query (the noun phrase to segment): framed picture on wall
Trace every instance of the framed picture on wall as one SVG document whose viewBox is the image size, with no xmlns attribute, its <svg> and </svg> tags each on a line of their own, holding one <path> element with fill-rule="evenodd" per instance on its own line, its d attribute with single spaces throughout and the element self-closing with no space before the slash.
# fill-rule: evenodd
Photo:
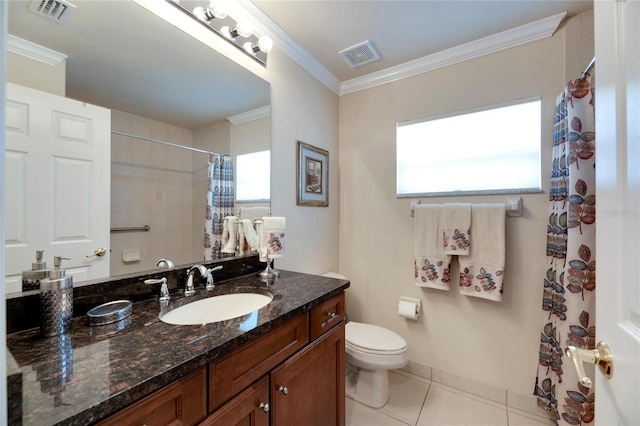
<svg viewBox="0 0 640 426">
<path fill-rule="evenodd" d="M 329 175 L 328 171 L 329 163 L 329 152 L 300 141 L 297 141 L 297 205 L 308 206 L 317 206 L 324 207 L 328 206 L 329 192 Z"/>
</svg>

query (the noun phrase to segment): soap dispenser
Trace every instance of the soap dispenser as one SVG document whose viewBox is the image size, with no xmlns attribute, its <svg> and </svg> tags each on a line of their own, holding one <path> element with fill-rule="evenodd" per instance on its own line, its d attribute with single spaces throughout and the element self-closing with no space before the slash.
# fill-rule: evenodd
<svg viewBox="0 0 640 426">
<path fill-rule="evenodd" d="M 41 280 L 48 277 L 50 271 L 47 268 L 46 262 L 42 261 L 44 251 L 39 249 L 36 253 L 36 262 L 32 263 L 32 270 L 26 270 L 22 272 L 22 291 L 38 290 L 40 287 Z"/>
<path fill-rule="evenodd" d="M 40 286 L 40 290 L 41 336 L 48 337 L 58 335 L 66 332 L 73 316 L 73 289 L 72 276 L 67 277 L 64 269 L 61 269 L 61 261 L 68 258 L 57 256 L 54 259 L 54 267 L 49 273 L 49 277 L 42 280 Z"/>
</svg>

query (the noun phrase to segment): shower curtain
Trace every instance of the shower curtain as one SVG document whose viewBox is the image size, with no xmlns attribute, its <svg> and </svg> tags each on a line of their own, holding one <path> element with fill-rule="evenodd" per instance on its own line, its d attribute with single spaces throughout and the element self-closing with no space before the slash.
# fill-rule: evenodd
<svg viewBox="0 0 640 426">
<path fill-rule="evenodd" d="M 595 228 L 596 224 L 595 207 L 596 203 L 595 186 L 595 129 L 593 93 L 589 77 L 569 82 L 563 93 L 558 96 L 555 110 L 551 181 L 549 200 L 549 221 L 547 227 L 547 266 L 545 271 L 542 306 L 542 323 L 537 374 L 534 392 L 538 400 L 538 405 L 552 412 L 559 424 L 579 425 L 590 423 L 594 420 L 595 391 L 579 384 L 577 373 L 570 359 L 564 356 L 564 349 L 569 345 L 591 349 L 595 349 L 595 297 L 596 277 Z M 584 363 L 585 371 L 590 378 L 594 377 L 594 365 Z"/>
<path fill-rule="evenodd" d="M 233 170 L 230 156 L 211 153 L 208 159 L 208 183 L 204 240 L 204 259 L 206 260 L 218 258 L 222 247 L 223 228 L 224 218 L 229 215 L 233 215 L 234 205 L 233 176 Z"/>
</svg>

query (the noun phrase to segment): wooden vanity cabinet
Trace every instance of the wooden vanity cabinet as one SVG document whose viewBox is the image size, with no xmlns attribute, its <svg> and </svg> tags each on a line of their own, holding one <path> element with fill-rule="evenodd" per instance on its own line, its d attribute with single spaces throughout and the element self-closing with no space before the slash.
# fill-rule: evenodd
<svg viewBox="0 0 640 426">
<path fill-rule="evenodd" d="M 161 389 L 102 421 L 97 425 L 168 425 L 175 426 L 199 424 L 209 426 L 301 426 L 345 426 L 345 329 L 344 292 L 305 312 L 301 313 L 254 340 L 234 350 L 229 354 Z"/>
</svg>

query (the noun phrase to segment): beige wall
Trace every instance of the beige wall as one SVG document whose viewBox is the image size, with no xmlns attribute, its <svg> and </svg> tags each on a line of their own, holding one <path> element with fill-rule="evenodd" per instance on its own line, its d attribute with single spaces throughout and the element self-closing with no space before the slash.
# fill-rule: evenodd
<svg viewBox="0 0 640 426">
<path fill-rule="evenodd" d="M 66 60 L 54 66 L 43 63 L 8 51 L 7 56 L 7 81 L 10 82 L 61 96 L 65 96 L 66 92 Z"/>
<path fill-rule="evenodd" d="M 190 151 L 118 135 L 112 135 L 111 206 L 111 227 L 123 227 L 149 225 L 152 229 L 148 232 L 111 233 L 111 276 L 144 270 L 153 269 L 159 258 L 170 258 L 176 265 L 197 261 L 192 252 L 192 242 L 197 239 L 193 224 L 194 162 Z M 112 110 L 112 129 L 119 131 L 187 146 L 192 146 L 192 131 L 124 112 Z M 122 250 L 139 249 L 141 257 L 140 262 L 126 263 L 122 261 Z M 200 154 L 202 162 L 206 165 L 206 155 Z M 202 239 L 200 238 L 200 255 L 202 252 Z"/>
<path fill-rule="evenodd" d="M 269 54 L 268 77 L 271 83 L 271 170 L 271 207 L 273 216 L 285 216 L 287 227 L 284 258 L 276 260 L 277 268 L 310 273 L 323 273 L 330 270 L 336 270 L 338 265 L 339 215 L 339 200 L 338 97 L 279 51 L 275 50 Z M 329 207 L 304 207 L 296 205 L 296 159 L 297 139 L 329 151 Z"/>
<path fill-rule="evenodd" d="M 407 339 L 411 360 L 525 395 L 531 393 L 537 361 L 542 283 L 545 259 L 546 206 L 554 101 L 564 82 L 564 30 L 553 37 L 346 96 L 340 98 L 341 219 L 340 228 L 340 272 L 351 278 L 351 287 L 348 291 L 347 312 L 351 319 L 381 325 L 396 331 Z M 455 279 L 449 292 L 420 288 L 413 283 L 413 220 L 410 216 L 410 200 L 395 198 L 395 130 L 397 122 L 442 114 L 527 97 L 541 97 L 543 124 L 543 194 L 523 195 L 524 212 L 522 217 L 507 219 L 507 252 L 504 301 L 499 303 L 459 295 Z M 407 320 L 396 315 L 399 296 L 419 297 L 423 303 L 423 315 L 416 321 Z M 506 202 L 507 195 L 423 198 L 422 203 L 471 202 Z"/>
<path fill-rule="evenodd" d="M 351 287 L 348 291 L 347 310 L 350 319 L 382 325 L 399 333 L 408 340 L 410 360 L 524 395 L 530 395 L 535 379 L 541 318 L 542 281 L 546 258 L 547 201 L 555 98 L 567 80 L 576 78 L 593 56 L 593 12 L 588 12 L 569 19 L 553 37 L 374 88 L 341 97 L 339 102 L 340 178 L 340 272 L 351 278 Z M 410 200 L 395 198 L 395 123 L 538 95 L 542 100 L 543 133 L 542 170 L 543 194 L 523 195 L 524 212 L 522 217 L 507 219 L 507 257 L 504 300 L 500 303 L 462 296 L 455 285 L 447 292 L 416 287 L 413 281 L 413 221 L 410 215 Z M 415 322 L 397 316 L 397 302 L 400 296 L 418 297 L 423 303 L 422 316 Z M 507 196 L 472 196 L 462 197 L 422 198 L 422 203 L 469 202 L 505 202 Z"/>
</svg>

